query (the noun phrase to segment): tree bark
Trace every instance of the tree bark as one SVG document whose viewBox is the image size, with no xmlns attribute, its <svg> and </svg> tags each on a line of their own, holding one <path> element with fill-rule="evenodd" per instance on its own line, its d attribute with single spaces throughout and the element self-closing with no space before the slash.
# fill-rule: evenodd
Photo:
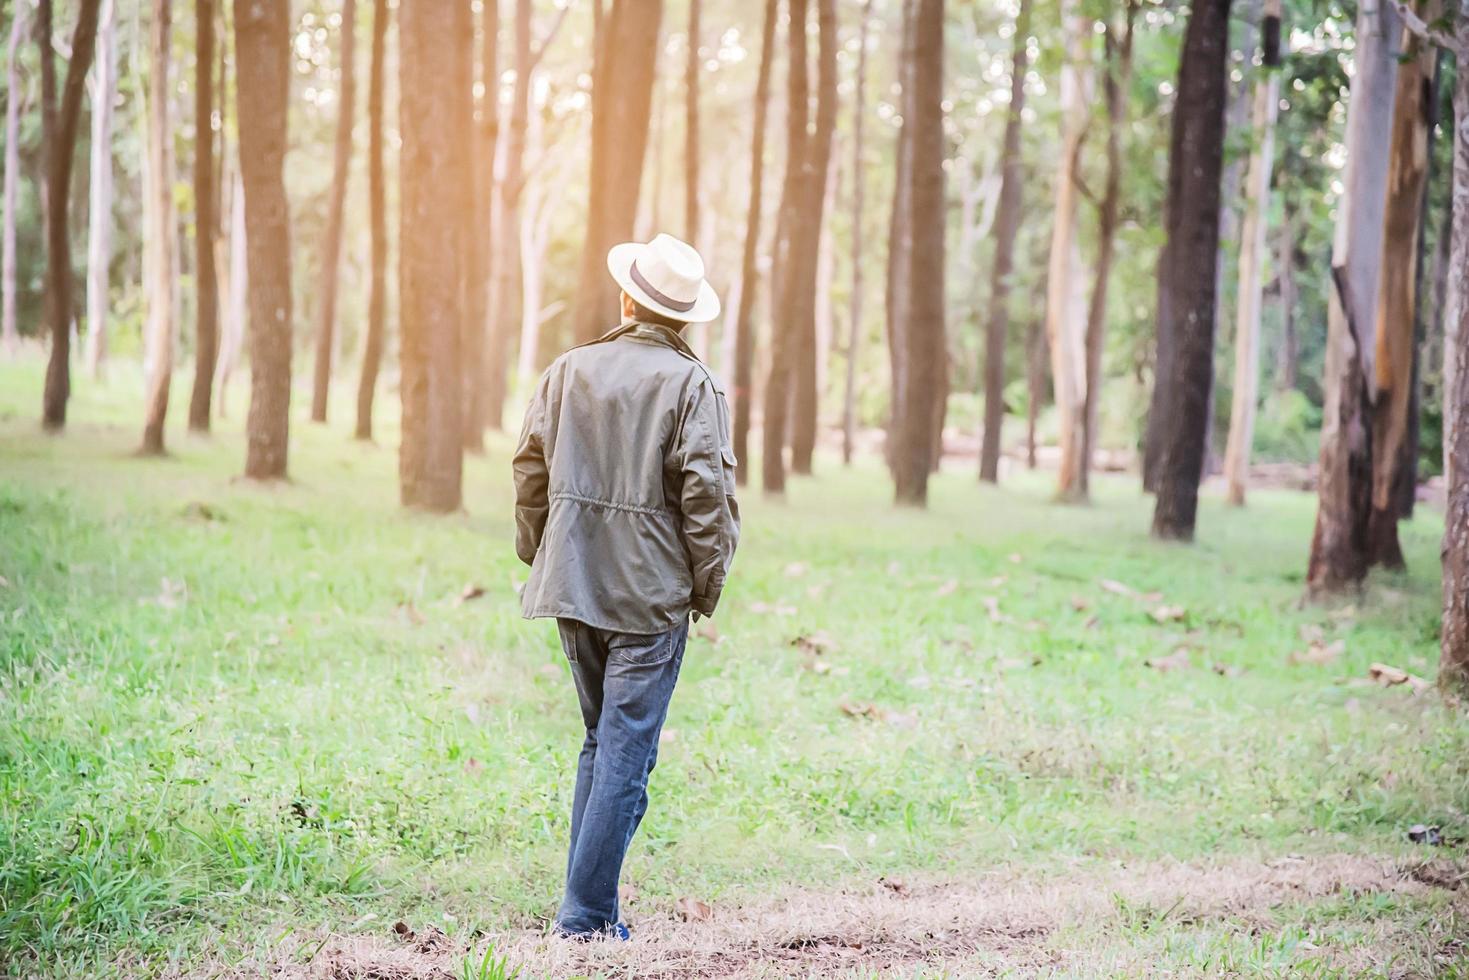
<svg viewBox="0 0 1469 980">
<path fill-rule="evenodd" d="M 196 141 L 193 174 L 196 209 L 195 246 L 195 272 L 197 287 L 197 315 L 195 371 L 189 411 L 189 429 L 198 433 L 210 430 L 211 402 L 219 341 L 218 286 L 214 254 L 215 208 L 216 202 L 213 123 L 214 19 L 214 0 L 195 0 L 197 40 L 195 90 Z"/>
<path fill-rule="evenodd" d="M 819 287 L 817 258 L 826 223 L 827 199 L 826 189 L 831 168 L 832 150 L 838 110 L 837 71 L 838 25 L 835 0 L 816 0 L 819 34 L 817 65 L 817 106 L 806 166 L 810 195 L 803 200 L 802 224 L 797 230 L 802 239 L 801 246 L 812 259 L 795 266 L 803 278 L 792 280 L 794 303 L 787 307 L 795 313 L 792 324 L 795 330 L 796 365 L 791 438 L 791 463 L 793 472 L 806 475 L 812 473 L 820 404 L 816 294 Z"/>
<path fill-rule="evenodd" d="M 240 163 L 246 224 L 251 400 L 246 424 L 247 446 L 245 477 L 258 480 L 282 479 L 287 475 L 292 346 L 291 244 L 289 206 L 284 184 L 291 49 L 289 0 L 234 0 L 234 19 L 237 91 L 251 96 L 237 100 Z"/>
<path fill-rule="evenodd" d="M 1339 203 L 1332 259 L 1332 283 L 1328 293 L 1328 325 L 1324 372 L 1324 401 L 1319 464 L 1318 507 L 1307 573 L 1308 592 L 1315 595 L 1358 587 L 1367 572 L 1372 460 L 1369 384 L 1375 353 L 1375 319 L 1385 215 L 1389 143 L 1382 135 L 1391 132 L 1399 22 L 1387 0 L 1360 5 L 1355 33 L 1354 74 L 1347 111 L 1345 194 Z"/>
<path fill-rule="evenodd" d="M 747 485 L 749 476 L 748 458 L 754 371 L 754 333 L 753 312 L 758 296 L 758 272 L 757 265 L 763 204 L 764 155 L 771 71 L 775 53 L 774 35 L 780 0 L 765 0 L 761 54 L 754 97 L 754 113 L 746 226 L 741 269 L 741 286 L 735 330 L 734 381 L 734 450 L 738 464 L 736 474 L 739 485 Z"/>
<path fill-rule="evenodd" d="M 989 310 L 985 331 L 984 364 L 984 417 L 980 459 L 980 480 L 997 483 L 1004 415 L 1005 349 L 1009 325 L 1009 304 L 1014 262 L 1014 248 L 1021 220 L 1024 178 L 1021 148 L 1031 11 L 1031 0 L 1021 0 L 1014 24 L 1010 94 L 1001 155 L 1001 185 L 994 227 L 995 250 L 991 275 Z"/>
<path fill-rule="evenodd" d="M 1160 307 L 1159 332 L 1174 334 L 1175 388 L 1162 434 L 1152 534 L 1162 539 L 1192 540 L 1213 381 L 1216 269 L 1219 240 L 1220 181 L 1222 168 L 1230 0 L 1202 0 L 1191 9 L 1184 42 L 1173 120 L 1175 152 L 1170 153 L 1166 252 L 1170 267 L 1163 280 L 1169 301 Z"/>
<path fill-rule="evenodd" d="M 400 8 L 401 236 L 400 250 L 402 438 L 399 467 L 402 504 L 441 513 L 459 510 L 462 497 L 460 268 L 460 218 L 467 203 L 466 157 L 445 134 L 456 132 L 455 73 L 443 71 L 443 40 L 453 36 L 459 0 L 417 0 Z"/>
<path fill-rule="evenodd" d="M 574 336 L 580 340 L 592 340 L 617 318 L 617 290 L 604 265 L 609 247 L 632 236 L 648 134 L 649 114 L 658 48 L 662 0 L 612 0 L 611 9 L 600 14 L 592 97 L 593 128 L 591 146 L 587 232 L 581 259 L 572 322 Z"/>
<path fill-rule="evenodd" d="M 1230 422 L 1224 468 L 1227 481 L 1227 501 L 1234 506 L 1244 506 L 1259 387 L 1261 315 L 1264 286 L 1263 274 L 1280 72 L 1268 63 L 1261 68 L 1262 76 L 1255 79 L 1252 110 L 1252 150 L 1248 166 L 1238 268 L 1235 365 Z"/>
<path fill-rule="evenodd" d="M 1402 515 L 1397 489 L 1405 461 L 1403 450 L 1409 439 L 1414 381 L 1415 335 L 1420 225 L 1428 165 L 1429 137 L 1434 109 L 1430 95 L 1438 49 L 1405 31 L 1402 38 L 1402 55 L 1397 61 L 1385 214 L 1381 248 L 1380 281 L 1375 312 L 1375 370 L 1369 381 L 1374 390 L 1370 415 L 1372 456 L 1372 497 L 1368 528 L 1368 564 L 1396 569 L 1405 567 L 1396 525 Z M 1423 9 L 1429 20 L 1437 19 L 1436 3 Z"/>
<path fill-rule="evenodd" d="M 4 215 L 3 222 L 3 256 L 0 261 L 0 332 L 5 348 L 12 353 L 16 350 L 19 340 L 17 321 L 17 270 L 16 243 L 18 192 L 20 173 L 19 150 L 19 125 L 23 99 L 19 61 L 20 44 L 25 35 L 30 7 L 29 3 L 16 3 L 7 46 L 7 95 L 3 190 Z"/>
<path fill-rule="evenodd" d="M 113 109 L 118 84 L 116 32 L 116 8 L 114 0 L 102 0 L 99 16 L 99 26 L 91 128 L 87 279 L 87 334 L 85 357 L 88 373 L 94 380 L 102 378 L 106 359 L 109 314 L 113 190 L 112 149 Z"/>
<path fill-rule="evenodd" d="M 386 36 L 390 13 L 387 0 L 374 0 L 374 13 L 368 100 L 369 135 L 368 188 L 370 223 L 370 287 L 367 330 L 357 396 L 356 439 L 372 440 L 372 422 L 375 388 L 385 344 L 387 275 L 387 235 L 384 136 L 383 131 Z M 487 99 L 494 99 L 493 88 L 487 85 Z M 486 5 L 486 17 L 491 16 L 492 5 Z"/>
<path fill-rule="evenodd" d="M 909 266 L 908 255 L 911 245 L 910 209 L 911 127 L 899 126 L 894 152 L 894 185 L 888 230 L 885 307 L 890 374 L 890 408 L 885 451 L 890 469 L 896 478 L 896 452 L 900 434 L 904 428 L 902 415 L 907 403 L 906 390 L 908 367 L 904 360 L 908 346 L 905 338 L 907 285 L 903 278 Z M 896 70 L 900 116 L 906 121 L 912 114 L 913 35 L 916 0 L 902 0 L 902 27 Z"/>
<path fill-rule="evenodd" d="M 1061 125 L 1058 165 L 1054 186 L 1054 215 L 1049 254 L 1045 327 L 1050 348 L 1054 398 L 1057 412 L 1060 459 L 1056 497 L 1065 502 L 1085 499 L 1082 483 L 1086 398 L 1085 314 L 1078 299 L 1079 255 L 1077 228 L 1079 155 L 1090 113 L 1091 89 L 1087 47 L 1093 32 L 1093 17 L 1078 13 L 1076 0 L 1063 0 L 1061 14 L 1065 53 L 1061 68 L 1059 101 Z"/>
<path fill-rule="evenodd" d="M 1089 480 L 1099 433 L 1102 357 L 1104 351 L 1108 293 L 1120 215 L 1122 137 L 1128 121 L 1128 93 L 1131 78 L 1134 25 L 1137 8 L 1136 0 L 1126 0 L 1121 33 L 1108 21 L 1104 34 L 1106 61 L 1103 83 L 1108 114 L 1106 157 L 1107 163 L 1103 194 L 1097 208 L 1098 253 L 1094 283 L 1087 314 L 1085 341 L 1085 387 L 1080 471 L 1078 480 L 1079 496 L 1085 499 L 1089 494 Z"/>
<path fill-rule="evenodd" d="M 355 50 L 356 0 L 342 0 L 340 42 L 340 75 L 334 145 L 333 177 L 327 204 L 327 213 L 322 247 L 319 319 L 316 334 L 311 421 L 326 423 L 330 388 L 345 199 L 350 172 L 355 91 Z"/>
<path fill-rule="evenodd" d="M 174 169 L 173 130 L 170 121 L 172 0 L 152 0 L 150 23 L 150 65 L 147 96 L 148 133 L 145 202 L 148 253 L 146 294 L 147 310 L 145 363 L 147 370 L 146 419 L 140 454 L 161 456 L 165 451 L 164 431 L 173 371 L 175 326 L 174 287 L 177 273 L 176 226 L 173 200 Z"/>
<path fill-rule="evenodd" d="M 1045 394 L 1045 366 L 1048 356 L 1045 333 L 1043 327 L 1043 319 L 1032 319 L 1027 329 L 1026 346 L 1027 380 L 1027 468 L 1034 471 L 1037 467 L 1037 426 L 1040 407 Z"/>
<path fill-rule="evenodd" d="M 932 470 L 934 399 L 940 396 L 940 371 L 944 364 L 945 216 L 943 108 L 944 0 L 917 0 L 914 24 L 911 118 L 904 121 L 913 126 L 911 149 L 911 214 L 912 244 L 909 254 L 907 314 L 909 319 L 904 332 L 908 342 L 907 361 L 912 367 L 907 386 L 908 403 L 902 414 L 904 428 L 896 452 L 895 500 L 902 505 L 926 506 L 928 478 Z"/>
<path fill-rule="evenodd" d="M 701 0 L 690 0 L 687 55 L 685 77 L 685 100 L 686 104 L 684 164 L 685 168 L 685 241 L 696 245 L 699 241 L 699 77 L 701 67 L 700 43 L 701 31 L 700 20 Z"/>
<path fill-rule="evenodd" d="M 864 192 L 865 183 L 864 126 L 866 107 L 866 82 L 868 45 L 872 0 L 864 0 L 861 15 L 853 108 L 852 191 L 851 212 L 851 277 L 843 411 L 843 462 L 850 466 L 854 450 L 857 408 L 856 403 L 856 375 L 862 335 L 863 296 Z"/>
<path fill-rule="evenodd" d="M 473 247 L 469 257 L 474 265 L 467 308 L 469 319 L 464 335 L 465 341 L 464 443 L 467 450 L 478 451 L 483 447 L 483 432 L 487 423 L 487 404 L 486 389 L 495 367 L 491 336 L 492 324 L 490 303 L 499 242 L 497 238 L 496 169 L 500 119 L 499 112 L 500 73 L 499 58 L 500 0 L 487 0 L 482 8 L 481 69 L 484 89 L 479 118 L 475 128 L 473 206 L 474 224 Z"/>
<path fill-rule="evenodd" d="M 46 304 L 52 338 L 43 399 L 43 426 L 50 432 L 64 428 L 70 389 L 70 334 L 73 311 L 73 291 L 69 229 L 69 199 L 73 161 L 86 76 L 92 60 L 98 24 L 100 0 L 81 0 L 79 18 L 72 37 L 72 48 L 59 109 L 46 155 L 47 185 L 46 227 L 47 231 Z M 49 64 L 53 55 L 49 52 L 50 1 L 43 0 L 48 50 L 43 51 L 43 64 Z"/>
<path fill-rule="evenodd" d="M 1277 358 L 1275 377 L 1276 390 L 1283 393 L 1296 389 L 1299 360 L 1299 340 L 1296 327 L 1295 312 L 1298 296 L 1296 280 L 1296 218 L 1288 205 L 1283 209 L 1282 222 L 1279 232 L 1278 255 L 1279 298 L 1282 322 L 1282 339 Z"/>
</svg>

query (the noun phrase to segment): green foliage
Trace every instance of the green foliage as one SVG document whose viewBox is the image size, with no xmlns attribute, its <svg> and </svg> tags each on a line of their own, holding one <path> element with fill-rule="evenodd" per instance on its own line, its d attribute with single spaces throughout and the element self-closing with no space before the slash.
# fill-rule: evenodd
<svg viewBox="0 0 1469 980">
<path fill-rule="evenodd" d="M 1262 461 L 1283 461 L 1308 463 L 1315 459 L 1319 448 L 1320 407 L 1312 404 L 1299 390 L 1267 393 L 1257 418 L 1254 443 L 1256 459 Z"/>
</svg>

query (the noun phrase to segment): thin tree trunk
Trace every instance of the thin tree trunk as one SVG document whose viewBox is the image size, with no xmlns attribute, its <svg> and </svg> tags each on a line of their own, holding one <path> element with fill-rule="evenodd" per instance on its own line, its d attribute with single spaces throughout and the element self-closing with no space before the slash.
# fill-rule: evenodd
<svg viewBox="0 0 1469 980">
<path fill-rule="evenodd" d="M 685 241 L 697 245 L 699 237 L 699 76 L 701 68 L 700 41 L 700 20 L 701 0 L 689 0 L 688 46 L 685 76 L 685 100 L 686 106 L 684 163 L 685 171 Z"/>
<path fill-rule="evenodd" d="M 0 313 L 0 338 L 8 352 L 15 352 L 19 341 L 17 321 L 17 270 L 16 243 L 18 192 L 20 174 L 19 151 L 19 124 L 23 99 L 19 66 L 20 44 L 25 35 L 30 4 L 18 1 L 14 10 L 7 50 L 7 94 L 3 197 L 4 206 L 3 229 L 3 256 L 0 260 L 0 301 L 4 313 Z"/>
<path fill-rule="evenodd" d="M 1133 0 L 1127 0 L 1123 14 L 1124 20 L 1120 38 L 1109 21 L 1104 34 L 1107 60 L 1103 82 L 1108 112 L 1107 165 L 1103 195 L 1098 205 L 1098 253 L 1094 283 L 1087 314 L 1085 341 L 1085 381 L 1079 496 L 1088 497 L 1095 450 L 1099 438 L 1102 356 L 1104 351 L 1108 293 L 1119 219 L 1122 159 L 1121 141 L 1128 119 L 1128 92 L 1131 80 L 1134 27 L 1137 5 Z"/>
<path fill-rule="evenodd" d="M 885 296 L 885 307 L 890 373 L 890 413 L 885 451 L 890 469 L 896 478 L 896 454 L 900 433 L 905 429 L 902 414 L 907 404 L 906 386 L 909 367 L 905 361 L 908 344 L 903 334 L 907 321 L 906 302 L 908 290 L 904 278 L 909 266 L 907 255 L 911 246 L 910 205 L 911 127 L 901 126 L 898 131 L 894 153 L 894 184 L 888 233 Z M 907 120 L 912 114 L 913 32 L 916 0 L 902 0 L 902 25 L 896 75 L 898 79 L 898 103 L 902 117 Z"/>
<path fill-rule="evenodd" d="M 237 100 L 240 163 L 246 224 L 251 400 L 246 424 L 247 446 L 245 477 L 258 480 L 284 479 L 288 460 L 292 341 L 291 245 L 289 206 L 284 184 L 291 52 L 290 0 L 234 0 L 234 15 L 237 92 L 250 94 Z"/>
<path fill-rule="evenodd" d="M 1162 435 L 1153 534 L 1164 539 L 1192 540 L 1194 532 L 1198 492 L 1212 393 L 1220 186 L 1223 156 L 1229 0 L 1202 0 L 1191 9 L 1185 36 L 1173 120 L 1175 135 L 1169 166 L 1167 273 L 1164 286 L 1171 296 L 1163 309 L 1172 322 L 1160 322 L 1158 330 L 1174 333 L 1176 388 Z"/>
<path fill-rule="evenodd" d="M 445 133 L 455 133 L 458 122 L 454 72 L 443 71 L 443 40 L 454 35 L 459 0 L 416 0 L 400 7 L 401 177 L 400 249 L 402 440 L 399 465 L 402 504 L 437 512 L 458 511 L 462 498 L 462 383 L 460 357 L 461 256 L 458 250 L 468 176 L 462 142 L 472 134 L 459 132 L 460 148 Z"/>
<path fill-rule="evenodd" d="M 37 181 L 43 222 L 48 228 L 49 202 L 50 196 L 48 183 L 52 156 L 57 137 L 57 99 L 54 42 L 54 0 L 37 0 L 36 39 L 40 64 L 41 87 L 41 178 Z M 47 324 L 51 315 L 48 307 L 45 313 Z M 49 292 L 44 300 L 49 303 Z"/>
<path fill-rule="evenodd" d="M 357 396 L 356 439 L 372 440 L 372 422 L 375 388 L 385 344 L 387 273 L 387 244 L 386 193 L 383 126 L 386 37 L 390 13 L 387 0 L 374 0 L 374 12 L 368 99 L 369 141 L 368 170 L 368 192 L 371 233 L 370 248 L 370 287 L 367 330 Z M 494 99 L 493 87 L 487 87 L 487 99 Z M 493 8 L 492 3 L 485 8 L 487 18 Z"/>
<path fill-rule="evenodd" d="M 796 356 L 791 441 L 791 469 L 796 474 L 811 474 L 819 421 L 818 335 L 815 306 L 819 285 L 817 260 L 826 221 L 827 189 L 838 109 L 837 72 L 838 25 L 835 0 L 816 0 L 819 30 L 815 124 L 806 161 L 809 196 L 803 198 L 800 229 L 801 247 L 808 258 L 795 266 L 801 278 L 791 280 L 793 291 L 786 307 L 792 312 Z"/>
<path fill-rule="evenodd" d="M 749 474 L 748 457 L 754 370 L 754 334 L 753 311 L 758 295 L 758 257 L 763 200 L 764 153 L 771 72 L 775 52 L 774 35 L 780 0 L 765 0 L 761 54 L 756 84 L 746 228 L 742 258 L 740 295 L 735 330 L 734 376 L 734 449 L 737 461 L 736 480 L 742 485 L 748 483 Z"/>
<path fill-rule="evenodd" d="M 464 202 L 458 216 L 460 344 L 457 396 L 460 403 L 458 433 L 463 451 L 477 454 L 484 453 L 483 428 L 477 424 L 482 415 L 480 373 L 475 367 L 483 361 L 485 326 L 477 317 L 477 300 L 481 254 L 479 183 L 477 179 L 479 143 L 475 117 L 475 0 L 456 0 L 450 62 L 455 132 L 464 134 L 452 144 L 454 152 L 465 181 Z"/>
<path fill-rule="evenodd" d="M 1042 319 L 1032 319 L 1027 329 L 1026 346 L 1027 380 L 1027 469 L 1033 470 L 1037 469 L 1037 425 L 1040 408 L 1045 395 L 1046 363 L 1048 356 L 1045 333 Z"/>
<path fill-rule="evenodd" d="M 1227 481 L 1227 501 L 1234 506 L 1244 506 L 1259 387 L 1261 315 L 1264 286 L 1263 274 L 1279 85 L 1278 67 L 1267 63 L 1261 69 L 1263 76 L 1255 79 L 1252 112 L 1252 151 L 1247 172 L 1238 272 L 1236 321 L 1235 366 L 1230 423 L 1224 468 Z"/>
<path fill-rule="evenodd" d="M 997 483 L 1004 414 L 1005 348 L 1009 325 L 1009 305 L 1014 263 L 1014 248 L 1019 229 L 1023 202 L 1024 178 L 1021 149 L 1031 12 L 1031 0 L 1021 0 L 1014 25 L 1010 94 L 1001 160 L 1001 185 L 994 229 L 995 249 L 991 278 L 989 309 L 985 332 L 984 377 L 984 419 L 980 459 L 980 480 Z"/>
<path fill-rule="evenodd" d="M 606 270 L 604 257 L 611 246 L 632 236 L 647 142 L 650 104 L 659 42 L 662 0 L 612 0 L 611 9 L 604 13 L 594 4 L 599 23 L 592 96 L 593 128 L 591 144 L 587 232 L 581 258 L 572 320 L 573 334 L 579 340 L 592 340 L 617 317 L 617 289 Z"/>
<path fill-rule="evenodd" d="M 92 112 L 87 273 L 87 335 L 85 359 L 89 375 L 95 380 L 102 378 L 107 351 L 112 227 L 113 183 L 112 148 L 113 104 L 116 98 L 118 79 L 116 33 L 116 8 L 114 0 L 102 0 L 99 28 Z"/>
<path fill-rule="evenodd" d="M 215 209 L 216 203 L 213 123 L 214 19 L 214 0 L 195 0 L 197 38 L 195 104 L 196 136 L 193 170 L 196 211 L 195 244 L 196 248 L 197 320 L 195 372 L 189 411 L 189 429 L 196 432 L 208 432 L 210 427 L 211 403 L 219 340 L 218 286 L 214 255 Z"/>
<path fill-rule="evenodd" d="M 866 80 L 868 45 L 872 0 L 864 0 L 861 14 L 858 61 L 853 106 L 852 199 L 851 210 L 851 281 L 849 303 L 849 317 L 843 411 L 843 462 L 850 466 L 854 450 L 856 421 L 856 374 L 862 334 L 864 214 L 865 163 L 864 156 L 864 122 L 866 110 Z"/>
<path fill-rule="evenodd" d="M 69 229 L 69 199 L 73 161 L 86 76 L 92 60 L 98 23 L 100 0 L 81 0 L 79 18 L 72 39 L 72 50 L 59 109 L 46 156 L 47 184 L 46 227 L 47 231 L 46 308 L 50 318 L 51 346 L 43 399 L 43 426 L 50 432 L 64 428 L 70 389 L 70 337 L 73 313 L 73 289 Z M 47 20 L 46 41 L 49 46 L 50 0 L 43 0 Z M 49 50 L 43 51 L 43 63 L 50 64 L 52 55 Z"/>
<path fill-rule="evenodd" d="M 1087 47 L 1093 32 L 1093 18 L 1079 14 L 1075 0 L 1063 0 L 1061 14 L 1065 53 L 1061 68 L 1059 101 L 1061 121 L 1061 135 L 1054 189 L 1054 216 L 1049 253 L 1046 331 L 1050 348 L 1054 396 L 1059 426 L 1060 465 L 1056 496 L 1065 502 L 1084 499 L 1082 479 L 1086 401 L 1085 315 L 1078 301 L 1079 251 L 1077 236 L 1078 170 L 1081 146 L 1090 112 L 1090 85 Z"/>
<path fill-rule="evenodd" d="M 355 50 L 356 0 L 342 0 L 340 43 L 340 76 L 334 146 L 333 177 L 327 205 L 327 214 L 322 248 L 319 319 L 316 336 L 311 421 L 326 423 L 330 387 L 345 199 L 350 170 L 355 92 Z"/>
<path fill-rule="evenodd" d="M 146 292 L 147 314 L 145 362 L 147 367 L 146 421 L 140 452 L 145 455 L 160 455 L 165 452 L 164 433 L 173 370 L 175 326 L 174 287 L 177 271 L 173 189 L 173 131 L 170 121 L 172 0 L 152 0 L 150 23 L 150 60 L 147 107 L 148 157 L 145 206 L 149 255 Z"/>
<path fill-rule="evenodd" d="M 500 125 L 499 105 L 500 83 L 499 46 L 500 19 L 499 0 L 485 0 L 482 11 L 481 66 L 484 90 L 476 133 L 474 168 L 474 212 L 477 228 L 475 248 L 471 256 L 476 269 L 468 308 L 471 321 L 465 335 L 465 418 L 464 432 L 466 449 L 482 447 L 487 411 L 486 387 L 494 369 L 491 309 L 494 270 L 498 262 L 496 183 L 495 177 Z"/>
<path fill-rule="evenodd" d="M 1370 415 L 1372 432 L 1372 497 L 1368 528 L 1368 563 L 1394 569 L 1405 567 L 1397 529 L 1401 511 L 1396 493 L 1404 463 L 1403 450 L 1410 432 L 1414 379 L 1417 273 L 1423 194 L 1426 183 L 1430 131 L 1434 109 L 1430 96 L 1438 50 L 1405 30 L 1397 66 L 1384 228 L 1381 247 L 1380 284 L 1376 303 L 1375 370 L 1368 383 L 1375 389 Z M 1423 9 L 1429 20 L 1437 19 L 1436 3 Z"/>
<path fill-rule="evenodd" d="M 247 293 L 247 254 L 243 183 L 238 173 L 232 172 L 229 178 L 231 189 L 229 203 L 230 216 L 227 238 L 221 249 L 226 253 L 225 262 L 215 264 L 227 270 L 220 289 L 226 298 L 222 320 L 222 340 L 217 375 L 217 404 L 220 418 L 227 417 L 227 395 L 245 338 L 248 318 Z"/>
<path fill-rule="evenodd" d="M 904 331 L 908 344 L 907 361 L 912 367 L 906 391 L 909 401 L 902 414 L 904 425 L 896 452 L 895 499 L 900 504 L 926 507 L 929 476 L 932 470 L 934 399 L 940 397 L 940 372 L 944 366 L 945 221 L 943 106 L 944 0 L 918 0 L 914 18 L 911 116 L 903 124 L 913 126 L 910 167 L 911 175 L 912 243 L 906 280 L 909 290 L 906 307 L 909 319 Z"/>
<path fill-rule="evenodd" d="M 1277 358 L 1275 387 L 1278 392 L 1288 392 L 1296 388 L 1299 359 L 1299 340 L 1296 328 L 1295 312 L 1298 294 L 1295 275 L 1296 257 L 1296 237 L 1295 226 L 1297 219 L 1288 206 L 1283 209 L 1277 257 L 1282 328 L 1282 339 Z"/>
</svg>

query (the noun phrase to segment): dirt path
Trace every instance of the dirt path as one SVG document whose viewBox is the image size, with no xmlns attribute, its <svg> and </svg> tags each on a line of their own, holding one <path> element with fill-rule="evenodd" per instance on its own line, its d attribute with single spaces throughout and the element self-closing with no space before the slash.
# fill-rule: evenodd
<svg viewBox="0 0 1469 980">
<path fill-rule="evenodd" d="M 488 937 L 523 977 L 739 978 L 805 976 L 970 976 L 1057 974 L 1081 976 L 1198 975 L 1238 972 L 1421 976 L 1469 967 L 1469 863 L 1404 861 L 1337 855 L 1262 861 L 1235 860 L 1213 865 L 1153 862 L 1032 877 L 1010 868 L 965 880 L 887 881 L 834 892 L 798 890 L 759 904 L 713 908 L 703 921 L 682 921 L 672 908 L 637 909 L 634 942 L 573 944 L 526 932 Z M 372 936 L 295 935 L 276 949 L 269 960 L 224 975 L 340 980 L 455 980 L 466 957 L 481 953 L 432 930 Z"/>
</svg>

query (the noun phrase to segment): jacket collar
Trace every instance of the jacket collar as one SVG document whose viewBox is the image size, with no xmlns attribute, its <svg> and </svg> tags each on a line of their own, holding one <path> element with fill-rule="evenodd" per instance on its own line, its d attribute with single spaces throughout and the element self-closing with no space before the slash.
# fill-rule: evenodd
<svg viewBox="0 0 1469 980">
<path fill-rule="evenodd" d="M 595 340 L 581 346 L 611 342 L 625 336 L 632 336 L 663 344 L 696 361 L 700 360 L 679 332 L 663 325 L 638 321 L 630 321 L 610 330 Z"/>
</svg>

